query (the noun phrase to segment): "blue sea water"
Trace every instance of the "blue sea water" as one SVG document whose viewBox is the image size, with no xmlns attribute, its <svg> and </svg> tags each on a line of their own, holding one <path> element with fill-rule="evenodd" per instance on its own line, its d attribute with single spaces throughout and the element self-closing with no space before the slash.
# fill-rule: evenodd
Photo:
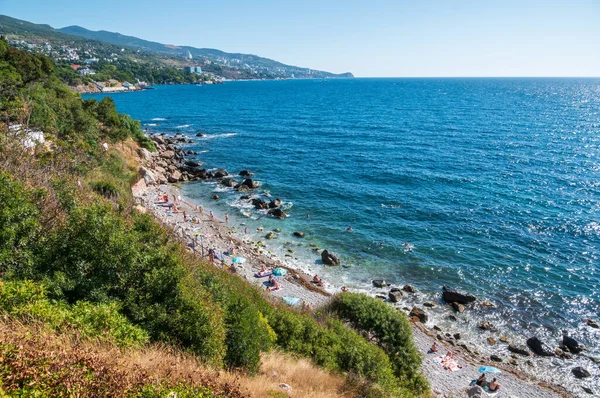
<svg viewBox="0 0 600 398">
<path fill-rule="evenodd" d="M 543 336 L 554 349 L 564 329 L 593 348 L 589 354 L 600 355 L 599 332 L 582 324 L 582 319 L 600 314 L 600 79 L 360 79 L 232 82 L 213 86 L 160 86 L 148 91 L 113 95 L 118 109 L 139 120 L 152 132 L 183 133 L 196 141 L 187 148 L 202 152 L 198 157 L 208 168 L 219 167 L 235 173 L 248 168 L 262 184 L 261 189 L 283 200 L 290 217 L 284 221 L 270 219 L 239 200 L 239 194 L 213 184 L 194 183 L 183 186 L 186 196 L 208 202 L 215 189 L 223 199 L 210 203 L 218 214 L 226 213 L 251 231 L 251 239 L 261 239 L 256 227 L 283 229 L 278 239 L 266 243 L 283 258 L 289 247 L 295 249 L 288 259 L 324 276 L 337 288 L 343 284 L 372 293 L 371 279 L 380 278 L 396 284 L 412 283 L 420 292 L 413 301 L 437 300 L 443 284 L 457 287 L 493 302 L 497 308 L 473 310 L 457 323 L 446 320 L 447 310 L 442 304 L 431 310 L 437 324 L 448 330 L 470 329 L 475 341 L 490 335 L 476 332 L 476 323 L 482 319 L 490 320 L 515 341 L 522 342 L 531 335 Z M 319 255 L 310 245 L 338 252 L 346 267 L 326 268 L 317 262 Z M 297 229 L 306 233 L 306 239 L 294 239 L 290 234 Z M 574 364 L 554 361 L 553 369 L 564 369 Z"/>
</svg>

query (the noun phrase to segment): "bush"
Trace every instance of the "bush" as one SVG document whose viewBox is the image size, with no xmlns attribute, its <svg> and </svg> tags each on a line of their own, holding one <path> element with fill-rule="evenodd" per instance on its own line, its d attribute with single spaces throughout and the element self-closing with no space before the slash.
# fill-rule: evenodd
<svg viewBox="0 0 600 398">
<path fill-rule="evenodd" d="M 81 301 L 71 307 L 63 302 L 57 302 L 49 300 L 44 286 L 30 281 L 9 281 L 0 283 L 0 310 L 12 317 L 17 318 L 24 322 L 34 320 L 55 331 L 76 330 L 80 336 L 114 343 L 119 346 L 138 346 L 146 343 L 149 339 L 148 334 L 140 328 L 134 326 L 118 311 L 118 307 L 115 303 L 99 304 L 93 304 Z"/>
<path fill-rule="evenodd" d="M 14 180 L 4 173 L 0 173 L 0 274 L 5 276 L 17 274 L 26 275 L 31 275 L 35 259 L 34 248 L 38 239 L 41 228 L 40 221 L 40 212 L 33 202 L 33 195 L 24 188 L 22 183 Z"/>
<path fill-rule="evenodd" d="M 241 369 L 251 374 L 257 373 L 260 367 L 260 356 L 261 352 L 269 351 L 275 339 L 275 334 L 261 313 L 249 302 L 241 298 L 236 298 L 229 305 L 227 309 L 226 322 L 227 331 L 226 338 L 227 351 L 225 357 L 226 364 L 231 367 Z"/>
<path fill-rule="evenodd" d="M 399 380 L 401 386 L 417 393 L 425 393 L 428 388 L 427 382 L 420 373 L 421 358 L 412 339 L 412 329 L 405 315 L 382 302 L 361 294 L 351 293 L 344 293 L 336 296 L 330 306 L 331 312 L 350 324 L 356 329 L 366 334 L 373 335 L 379 345 L 387 354 L 393 365 L 394 373 Z"/>
</svg>

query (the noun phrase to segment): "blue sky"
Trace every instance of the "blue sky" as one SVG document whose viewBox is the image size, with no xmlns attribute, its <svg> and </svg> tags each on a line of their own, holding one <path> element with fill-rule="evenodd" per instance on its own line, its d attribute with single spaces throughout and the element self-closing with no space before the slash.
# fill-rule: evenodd
<svg viewBox="0 0 600 398">
<path fill-rule="evenodd" d="M 373 0 L 368 1 L 306 0 L 203 1 L 199 0 L 152 1 L 12 0 L 0 0 L 0 14 L 57 27 L 79 25 L 94 30 L 108 30 L 164 43 L 216 48 L 226 51 L 251 53 L 275 59 L 285 63 L 336 72 L 350 71 L 360 76 L 600 76 L 600 0 L 529 1 L 525 0 L 433 1 Z"/>
</svg>

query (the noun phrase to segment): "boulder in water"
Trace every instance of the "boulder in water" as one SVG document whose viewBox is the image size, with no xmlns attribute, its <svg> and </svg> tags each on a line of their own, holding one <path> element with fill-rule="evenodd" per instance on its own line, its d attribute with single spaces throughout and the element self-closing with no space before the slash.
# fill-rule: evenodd
<svg viewBox="0 0 600 398">
<path fill-rule="evenodd" d="M 268 232 L 265 237 L 267 239 L 274 239 L 278 236 L 273 232 Z"/>
<path fill-rule="evenodd" d="M 302 238 L 305 236 L 305 233 L 300 231 L 297 231 L 293 232 L 293 235 L 297 237 Z"/>
<path fill-rule="evenodd" d="M 388 294 L 388 296 L 391 302 L 396 303 L 402 300 L 403 295 L 401 291 L 390 291 Z"/>
<path fill-rule="evenodd" d="M 247 170 L 243 170 L 239 172 L 239 175 L 243 177 L 252 177 L 253 175 L 254 174 Z"/>
<path fill-rule="evenodd" d="M 213 177 L 216 178 L 222 178 L 227 176 L 228 174 L 229 173 L 225 170 L 223 169 L 219 169 L 213 173 Z"/>
<path fill-rule="evenodd" d="M 476 301 L 476 297 L 474 295 L 466 293 L 444 286 L 443 288 L 443 292 L 442 296 L 445 301 L 449 303 L 456 302 L 462 304 L 468 304 L 472 302 Z"/>
<path fill-rule="evenodd" d="M 273 217 L 281 219 L 285 219 L 287 216 L 287 214 L 280 209 L 270 209 L 267 214 Z"/>
<path fill-rule="evenodd" d="M 531 349 L 533 352 L 540 356 L 544 356 L 548 357 L 555 356 L 555 354 L 547 349 L 544 343 L 536 337 L 532 337 L 527 340 L 527 344 Z"/>
<path fill-rule="evenodd" d="M 496 329 L 494 325 L 491 323 L 487 321 L 484 321 L 479 323 L 479 328 L 483 330 L 494 330 Z"/>
<path fill-rule="evenodd" d="M 258 182 L 255 181 L 249 178 L 246 178 L 242 183 L 242 185 L 244 185 L 251 189 L 254 189 L 258 187 L 259 186 Z"/>
<path fill-rule="evenodd" d="M 573 353 L 578 354 L 582 351 L 583 351 L 583 347 L 580 345 L 578 341 L 567 335 L 563 335 L 563 339 L 562 343 L 569 351 Z"/>
<path fill-rule="evenodd" d="M 586 320 L 587 325 L 593 328 L 598 329 L 600 328 L 600 324 L 596 321 L 590 318 Z"/>
<path fill-rule="evenodd" d="M 219 198 L 220 197 L 216 194 L 214 194 L 211 198 L 214 200 L 218 200 Z"/>
<path fill-rule="evenodd" d="M 388 285 L 386 283 L 384 280 L 373 280 L 372 282 L 373 286 L 378 288 L 382 288 Z"/>
<path fill-rule="evenodd" d="M 278 208 L 281 206 L 281 200 L 277 198 L 278 199 L 271 200 L 269 203 L 269 208 L 273 209 Z"/>
<path fill-rule="evenodd" d="M 223 178 L 225 179 L 221 180 L 221 185 L 228 187 L 233 187 L 236 185 L 236 181 L 230 178 Z"/>
<path fill-rule="evenodd" d="M 260 199 L 256 198 L 254 199 L 252 199 L 252 205 L 257 209 L 268 209 L 268 205 L 266 201 L 264 199 Z"/>
<path fill-rule="evenodd" d="M 321 254 L 321 258 L 323 263 L 327 265 L 339 265 L 341 262 L 339 258 L 334 254 L 330 252 L 327 251 L 329 250 L 324 250 Z"/>
<path fill-rule="evenodd" d="M 453 302 L 452 305 L 453 309 L 457 312 L 461 313 L 464 312 L 465 308 L 464 305 L 460 304 L 456 302 Z"/>
<path fill-rule="evenodd" d="M 404 291 L 410 293 L 416 293 L 416 288 L 415 288 L 412 286 L 407 284 L 401 289 Z"/>
</svg>

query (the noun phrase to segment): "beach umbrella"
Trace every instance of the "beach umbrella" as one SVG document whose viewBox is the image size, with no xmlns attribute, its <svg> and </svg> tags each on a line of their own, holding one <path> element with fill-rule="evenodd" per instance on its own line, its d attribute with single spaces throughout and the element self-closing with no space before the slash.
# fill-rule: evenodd
<svg viewBox="0 0 600 398">
<path fill-rule="evenodd" d="M 483 373 L 502 373 L 502 371 L 495 367 L 491 366 L 483 366 L 479 368 L 478 372 Z"/>
<path fill-rule="evenodd" d="M 287 270 L 282 268 L 275 268 L 272 273 L 275 276 L 285 276 L 287 274 Z"/>
<path fill-rule="evenodd" d="M 242 257 L 234 257 L 232 261 L 234 263 L 241 263 L 239 264 L 246 262 L 246 259 Z"/>
</svg>

